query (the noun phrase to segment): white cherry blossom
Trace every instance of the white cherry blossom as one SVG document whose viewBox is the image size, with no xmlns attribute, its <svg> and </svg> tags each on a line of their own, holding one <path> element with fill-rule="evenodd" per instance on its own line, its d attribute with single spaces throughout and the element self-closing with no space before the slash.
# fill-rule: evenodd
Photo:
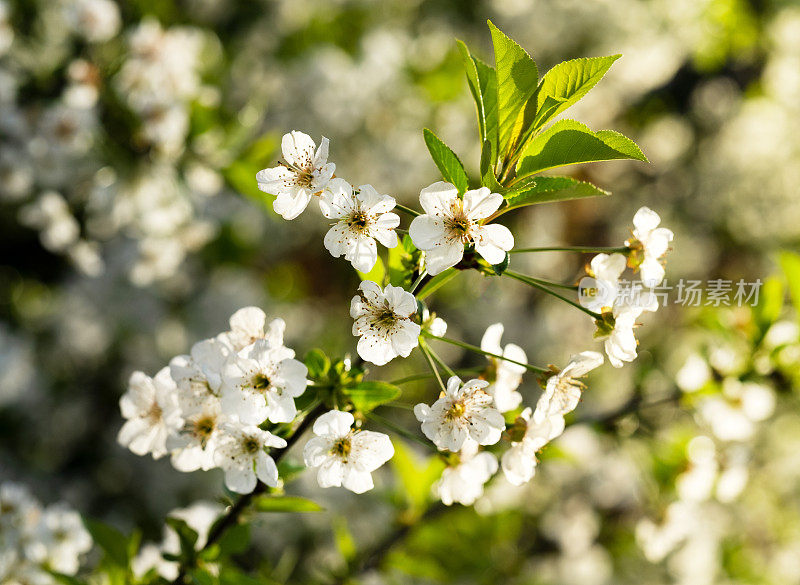
<svg viewBox="0 0 800 585">
<path fill-rule="evenodd" d="M 281 146 L 284 160 L 279 166 L 259 171 L 256 178 L 260 190 L 276 196 L 273 206 L 274 210 L 286 220 L 294 219 L 305 210 L 312 196 L 321 192 L 332 178 L 335 171 L 335 164 L 327 162 L 329 146 L 328 138 L 323 137 L 318 149 L 311 137 L 299 131 L 293 131 L 283 136 Z"/>
<path fill-rule="evenodd" d="M 446 334 L 447 328 L 447 324 L 442 318 L 431 312 L 426 306 L 423 310 L 422 319 L 422 330 L 435 337 L 442 337 Z"/>
<path fill-rule="evenodd" d="M 416 297 L 400 288 L 388 284 L 383 291 L 375 282 L 363 281 L 360 285 L 358 294 L 351 299 L 350 315 L 355 320 L 352 329 L 353 336 L 360 336 L 357 346 L 357 352 L 361 358 L 376 365 L 384 365 L 398 356 L 407 357 L 418 344 L 421 327 L 410 319 L 417 309 Z"/>
<path fill-rule="evenodd" d="M 278 471 L 274 460 L 263 450 L 268 447 L 279 448 L 284 448 L 288 445 L 285 440 L 255 426 L 242 425 L 229 423 L 223 426 L 224 435 L 215 452 L 214 457 L 216 465 L 225 471 L 225 485 L 232 491 L 243 494 L 252 492 L 259 480 L 271 487 L 275 487 L 278 482 Z"/>
<path fill-rule="evenodd" d="M 218 336 L 219 340 L 229 344 L 236 352 L 250 345 L 259 339 L 267 339 L 272 347 L 279 347 L 284 345 L 284 334 L 286 325 L 283 319 L 277 318 L 267 323 L 267 315 L 259 307 L 249 306 L 238 310 L 231 316 L 229 322 L 230 330 Z M 293 351 L 290 357 L 294 357 Z"/>
<path fill-rule="evenodd" d="M 210 394 L 203 402 L 193 402 L 191 410 L 186 409 L 182 411 L 184 422 L 183 427 L 167 439 L 167 447 L 171 454 L 171 464 L 180 471 L 189 472 L 199 469 L 208 470 L 215 467 L 214 458 L 214 452 L 221 437 L 221 427 L 231 418 L 222 413 L 221 401 L 219 397 Z"/>
<path fill-rule="evenodd" d="M 699 416 L 711 429 L 714 435 L 722 441 L 749 441 L 756 432 L 758 423 L 767 419 L 773 414 L 776 402 L 774 391 L 768 386 L 757 382 L 742 382 L 736 378 L 728 377 L 723 380 L 721 393 L 703 398 L 698 405 Z"/>
<path fill-rule="evenodd" d="M 621 368 L 625 362 L 630 362 L 636 359 L 638 342 L 635 337 L 633 329 L 636 325 L 636 319 L 643 313 L 643 308 L 631 305 L 622 305 L 613 308 L 614 325 L 613 329 L 604 335 L 604 347 L 610 363 L 614 368 Z"/>
<path fill-rule="evenodd" d="M 581 282 L 581 294 L 579 298 L 581 305 L 592 311 L 601 312 L 605 309 L 610 309 L 616 304 L 619 294 L 619 279 L 626 266 L 627 260 L 625 256 L 619 253 L 609 254 L 601 253 L 593 257 L 590 263 L 590 269 L 591 279 L 586 279 Z"/>
<path fill-rule="evenodd" d="M 245 424 L 260 424 L 266 420 L 275 423 L 293 421 L 297 411 L 293 399 L 303 394 L 307 385 L 307 367 L 301 362 L 292 358 L 294 352 L 284 347 L 272 347 L 267 339 L 260 339 L 229 358 L 223 372 L 222 408 L 224 412 L 235 415 Z"/>
<path fill-rule="evenodd" d="M 455 502 L 465 505 L 472 505 L 477 499 L 483 495 L 485 483 L 496 473 L 498 466 L 497 456 L 484 451 L 480 452 L 477 442 L 467 439 L 459 453 L 459 463 L 444 470 L 436 488 L 442 503 L 449 506 Z"/>
<path fill-rule="evenodd" d="M 45 509 L 33 534 L 26 548 L 26 556 L 35 562 L 42 564 L 57 572 L 72 575 L 76 574 L 79 568 L 79 557 L 90 550 L 92 546 L 92 538 L 85 528 L 80 515 L 63 504 L 54 504 Z"/>
<path fill-rule="evenodd" d="M 232 351 L 228 344 L 217 339 L 207 339 L 194 345 L 189 356 L 184 355 L 173 358 L 170 362 L 170 373 L 178 388 L 178 401 L 184 421 L 184 425 L 168 438 L 167 447 L 172 455 L 171 460 L 174 467 L 181 471 L 207 470 L 214 467 L 213 452 L 220 434 L 220 425 L 229 419 L 222 411 L 220 399 L 222 382 L 223 369 Z"/>
<path fill-rule="evenodd" d="M 170 374 L 179 389 L 179 403 L 182 410 L 191 409 L 198 403 L 202 403 L 210 396 L 218 396 L 221 390 L 223 369 L 232 352 L 229 344 L 217 339 L 207 339 L 193 345 L 190 354 L 177 356 L 169 362 Z"/>
<path fill-rule="evenodd" d="M 421 423 L 422 432 L 440 449 L 458 452 L 469 438 L 481 445 L 490 445 L 499 441 L 502 431 L 506 428 L 503 416 L 493 405 L 493 397 L 487 393 L 488 381 L 472 379 L 463 384 L 460 378 L 453 376 L 448 380 L 444 394 L 430 406 L 424 403 L 417 404 L 414 409 L 415 416 Z"/>
<path fill-rule="evenodd" d="M 0 483 L 0 508 L 3 512 L 0 516 L 0 532 L 5 546 L 11 546 L 12 543 L 21 541 L 32 531 L 41 514 L 41 509 L 39 504 L 26 487 L 20 484 L 10 482 Z"/>
<path fill-rule="evenodd" d="M 501 263 L 505 258 L 506 252 L 513 248 L 515 238 L 507 227 L 498 224 L 484 225 L 484 221 L 494 213 L 504 201 L 502 195 L 490 192 L 486 187 L 468 191 L 460 198 L 456 187 L 449 183 L 440 181 L 422 189 L 419 200 L 426 214 L 414 218 L 409 229 L 409 234 L 415 246 L 426 253 L 426 268 L 429 274 L 435 275 L 457 264 L 463 257 L 465 244 L 474 244 L 476 252 L 492 265 Z"/>
<path fill-rule="evenodd" d="M 522 381 L 522 376 L 525 371 L 524 367 L 508 361 L 492 357 L 487 357 L 491 365 L 486 378 L 490 383 L 486 390 L 494 399 L 496 408 L 501 412 L 505 412 L 516 409 L 522 401 L 522 396 L 517 390 Z M 500 343 L 505 327 L 500 323 L 496 323 L 488 327 L 482 338 L 480 347 L 484 351 L 496 354 L 523 363 L 527 363 L 527 356 L 523 349 L 514 343 L 507 344 L 504 349 Z"/>
<path fill-rule="evenodd" d="M 122 415 L 127 421 L 120 430 L 117 439 L 121 445 L 129 448 L 134 453 L 141 456 L 150 453 L 157 459 L 167 454 L 166 442 L 169 435 L 184 424 L 179 407 L 177 387 L 170 375 L 170 367 L 165 367 L 152 378 L 138 371 L 131 375 L 127 392 L 120 400 L 120 407 Z"/>
<path fill-rule="evenodd" d="M 336 486 L 341 486 L 356 493 L 362 493 L 374 487 L 371 473 L 388 461 L 394 454 L 394 449 L 388 435 L 371 431 L 358 431 L 351 428 L 354 422 L 352 413 L 334 410 L 323 415 L 314 423 L 313 431 L 316 436 L 309 440 L 304 449 L 304 459 L 307 467 L 318 468 L 317 477 L 319 485 L 324 488 Z"/>
<path fill-rule="evenodd" d="M 324 238 L 324 246 L 335 257 L 343 256 L 358 271 L 367 273 L 375 266 L 378 256 L 376 240 L 388 248 L 394 248 L 398 242 L 395 230 L 400 224 L 400 217 L 391 211 L 395 206 L 395 199 L 387 195 L 381 195 L 370 185 L 363 185 L 355 189 L 343 179 L 337 178 L 331 180 L 320 198 L 320 207 L 325 217 L 336 221 Z"/>
<path fill-rule="evenodd" d="M 635 257 L 634 265 L 639 269 L 642 282 L 649 287 L 655 287 L 664 279 L 665 271 L 660 259 L 665 255 L 674 236 L 673 231 L 659 226 L 661 219 L 657 213 L 647 207 L 642 207 L 635 214 L 633 220 L 634 227 L 632 239 L 626 241 L 626 245 L 634 251 Z"/>
<path fill-rule="evenodd" d="M 571 357 L 566 367 L 558 373 L 548 378 L 545 390 L 537 404 L 534 418 L 538 423 L 552 416 L 562 416 L 574 410 L 579 403 L 584 386 L 579 380 L 589 372 L 603 364 L 604 360 L 602 354 L 592 351 L 585 351 Z"/>
<path fill-rule="evenodd" d="M 508 481 L 514 485 L 521 485 L 529 481 L 535 474 L 537 463 L 536 455 L 548 442 L 561 435 L 565 427 L 563 416 L 557 414 L 537 420 L 535 415 L 531 417 L 531 408 L 526 408 L 518 418 L 516 424 L 524 424 L 525 428 L 520 440 L 512 441 L 512 445 L 503 455 L 501 463 L 504 474 Z M 511 431 L 520 432 L 519 428 Z"/>
</svg>

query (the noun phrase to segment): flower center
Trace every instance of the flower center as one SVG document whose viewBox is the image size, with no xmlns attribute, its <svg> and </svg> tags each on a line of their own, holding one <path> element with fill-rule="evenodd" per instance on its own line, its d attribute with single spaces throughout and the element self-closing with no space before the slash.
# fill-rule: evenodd
<svg viewBox="0 0 800 585">
<path fill-rule="evenodd" d="M 216 420 L 211 416 L 203 416 L 194 421 L 193 433 L 204 441 L 209 438 L 214 431 L 216 426 Z"/>
<path fill-rule="evenodd" d="M 466 409 L 465 404 L 461 401 L 457 401 L 452 404 L 450 408 L 445 414 L 445 419 L 450 421 L 458 419 L 464 416 Z"/>
<path fill-rule="evenodd" d="M 297 174 L 295 181 L 298 186 L 305 187 L 310 187 L 313 181 L 313 175 L 310 171 L 306 170 L 300 170 Z"/>
<path fill-rule="evenodd" d="M 259 442 L 256 438 L 252 437 L 247 437 L 243 442 L 243 448 L 246 453 L 253 454 L 259 451 L 261 447 Z"/>
<path fill-rule="evenodd" d="M 251 382 L 253 389 L 257 391 L 262 393 L 266 392 L 269 388 L 271 383 L 269 378 L 266 374 L 262 373 L 256 373 Z"/>
<path fill-rule="evenodd" d="M 330 453 L 346 461 L 351 451 L 351 440 L 349 435 L 337 440 L 333 445 L 330 451 Z"/>
<path fill-rule="evenodd" d="M 146 416 L 147 419 L 153 422 L 159 421 L 162 417 L 163 412 L 161 408 L 157 402 L 154 402 L 150 408 Z"/>
<path fill-rule="evenodd" d="M 359 230 L 363 230 L 367 227 L 369 219 L 366 213 L 362 211 L 358 211 L 353 214 L 350 218 L 348 222 L 350 226 Z"/>
<path fill-rule="evenodd" d="M 385 307 L 376 311 L 374 323 L 378 326 L 383 327 L 390 327 L 394 325 L 397 321 L 398 317 L 393 310 L 387 307 Z"/>
</svg>

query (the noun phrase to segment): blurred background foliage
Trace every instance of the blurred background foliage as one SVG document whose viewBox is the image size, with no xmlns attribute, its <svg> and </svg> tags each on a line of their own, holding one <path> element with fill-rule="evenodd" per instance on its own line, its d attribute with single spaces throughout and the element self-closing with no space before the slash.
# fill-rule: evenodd
<svg viewBox="0 0 800 585">
<path fill-rule="evenodd" d="M 619 129 L 639 143 L 652 163 L 611 162 L 571 171 L 615 193 L 611 198 L 543 205 L 505 216 L 521 245 L 621 245 L 634 210 L 645 204 L 658 211 L 676 236 L 667 272 L 671 285 L 681 278 L 765 281 L 758 309 L 667 306 L 641 330 L 641 357 L 631 368 L 597 373 L 568 433 L 545 452 L 539 474 L 527 488 L 514 489 L 498 480 L 474 509 L 440 511 L 394 541 L 394 525 L 419 518 L 436 474 L 410 444 L 370 497 L 326 490 L 321 497 L 329 511 L 293 519 L 276 514 L 257 519 L 244 565 L 277 581 L 325 579 L 331 569 L 382 567 L 374 582 L 543 583 L 800 583 L 800 429 L 796 396 L 800 358 L 796 310 L 786 303 L 785 283 L 800 287 L 796 258 L 777 254 L 800 244 L 800 7 L 790 0 L 402 0 L 182 1 L 0 0 L 0 479 L 27 482 L 43 501 L 66 499 L 79 510 L 128 530 L 140 524 L 147 540 L 157 540 L 167 511 L 221 493 L 218 473 L 177 474 L 167 463 L 138 458 L 117 446 L 118 399 L 132 370 L 155 371 L 194 341 L 224 329 L 232 311 L 250 303 L 288 321 L 288 341 L 301 355 L 317 345 L 335 357 L 354 351 L 347 308 L 358 277 L 321 247 L 324 224 L 310 213 L 290 223 L 278 218 L 255 184 L 254 174 L 277 159 L 280 136 L 291 128 L 331 139 L 331 158 L 340 174 L 411 204 L 421 188 L 439 178 L 423 142 L 421 128 L 430 127 L 459 154 L 475 178 L 480 154 L 474 111 L 454 39 L 459 37 L 486 60 L 492 59 L 487 17 L 534 55 L 542 70 L 568 58 L 624 53 L 604 80 L 570 114 L 592 127 Z M 507 339 L 525 347 L 532 362 L 563 364 L 571 353 L 592 347 L 592 326 L 581 314 L 512 283 L 466 273 L 438 292 L 431 307 L 448 320 L 450 336 L 476 344 L 489 323 L 504 321 Z M 574 282 L 587 258 L 554 254 L 515 256 L 515 269 L 544 278 Z M 776 414 L 766 424 L 764 392 L 751 413 L 742 384 L 767 387 Z M 412 358 L 378 372 L 385 380 L 415 374 L 425 366 Z M 442 357 L 465 367 L 481 365 L 474 356 L 443 346 Z M 420 383 L 405 385 L 404 403 L 430 396 L 434 389 Z M 385 415 L 412 426 L 411 413 L 387 409 Z M 522 390 L 530 404 L 540 391 L 531 377 Z M 319 496 L 303 477 L 290 490 Z M 376 557 L 358 552 L 377 543 Z"/>
</svg>

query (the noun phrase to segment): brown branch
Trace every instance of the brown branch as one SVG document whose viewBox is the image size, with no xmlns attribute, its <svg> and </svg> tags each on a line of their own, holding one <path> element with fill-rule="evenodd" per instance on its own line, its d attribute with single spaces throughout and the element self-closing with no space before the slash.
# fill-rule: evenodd
<svg viewBox="0 0 800 585">
<path fill-rule="evenodd" d="M 405 540 L 417 525 L 433 519 L 441 515 L 450 508 L 438 501 L 431 506 L 413 522 L 399 524 L 396 529 L 388 534 L 373 547 L 364 551 L 348 563 L 348 567 L 344 573 L 336 577 L 333 583 L 337 585 L 344 585 L 352 578 L 369 571 L 378 568 L 385 557 L 395 546 Z"/>
<path fill-rule="evenodd" d="M 260 481 L 252 492 L 240 496 L 221 519 L 214 524 L 204 545 L 196 552 L 201 553 L 219 541 L 226 531 L 238 523 L 242 515 L 256 497 L 266 492 L 268 486 Z M 276 452 L 273 459 L 277 465 L 286 454 L 320 415 L 324 413 L 326 409 L 321 403 L 308 413 L 291 435 L 286 439 L 287 445 Z M 188 568 L 182 564 L 178 574 L 172 585 L 184 585 Z"/>
</svg>

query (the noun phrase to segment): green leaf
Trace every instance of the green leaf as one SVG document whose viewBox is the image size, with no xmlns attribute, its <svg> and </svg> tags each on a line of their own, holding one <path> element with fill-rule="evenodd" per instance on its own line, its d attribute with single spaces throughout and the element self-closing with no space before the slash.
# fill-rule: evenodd
<svg viewBox="0 0 800 585">
<path fill-rule="evenodd" d="M 490 140 L 484 141 L 481 156 L 480 168 L 481 174 L 481 185 L 488 188 L 495 193 L 503 193 L 507 190 L 503 186 L 499 184 L 495 175 L 493 167 L 491 163 L 492 159 L 492 149 Z"/>
<path fill-rule="evenodd" d="M 346 393 L 349 397 L 357 410 L 363 412 L 367 412 L 372 410 L 382 404 L 390 402 L 398 398 L 402 393 L 399 387 L 385 382 L 373 381 L 365 381 L 346 389 Z"/>
<path fill-rule="evenodd" d="M 437 290 L 458 274 L 458 271 L 454 268 L 448 268 L 448 269 L 438 274 L 428 281 L 416 295 L 417 300 L 421 300 L 428 296 Z"/>
<path fill-rule="evenodd" d="M 570 177 L 560 176 L 541 176 L 526 184 L 524 191 L 511 193 L 507 201 L 509 209 L 543 203 L 598 196 L 607 196 L 611 194 L 590 183 L 581 181 Z"/>
<path fill-rule="evenodd" d="M 259 512 L 267 512 L 271 513 L 278 512 L 317 512 L 325 510 L 320 505 L 313 501 L 299 496 L 275 495 L 265 495 L 256 498 L 253 505 L 253 509 Z"/>
<path fill-rule="evenodd" d="M 445 181 L 454 185 L 462 195 L 468 188 L 468 178 L 462 163 L 454 152 L 430 130 L 425 128 L 423 134 L 426 145 L 436 165 L 439 169 Z"/>
<path fill-rule="evenodd" d="M 503 261 L 497 264 L 491 266 L 493 271 L 495 275 L 500 276 L 507 270 L 510 263 L 510 256 L 507 252 Z"/>
<path fill-rule="evenodd" d="M 330 369 L 331 363 L 327 355 L 320 349 L 315 348 L 306 353 L 303 360 L 308 369 L 308 374 L 311 379 L 319 380 L 325 377 Z"/>
<path fill-rule="evenodd" d="M 89 519 L 84 519 L 84 523 L 93 540 L 104 552 L 109 560 L 114 564 L 120 567 L 128 568 L 129 558 L 128 553 L 129 543 L 128 538 L 115 528 L 111 526 L 95 520 Z"/>
<path fill-rule="evenodd" d="M 357 548 L 353 537 L 348 527 L 346 519 L 341 516 L 334 517 L 333 526 L 334 536 L 337 547 L 345 562 L 349 565 L 357 556 Z"/>
<path fill-rule="evenodd" d="M 783 309 L 784 299 L 784 285 L 780 278 L 776 277 L 770 277 L 765 280 L 760 290 L 760 296 L 759 301 L 754 310 L 756 318 L 762 334 L 766 332 L 773 323 L 778 320 Z"/>
<path fill-rule="evenodd" d="M 517 165 L 517 177 L 524 177 L 556 167 L 580 163 L 620 159 L 631 159 L 643 161 L 647 159 L 635 143 L 621 134 L 610 130 L 602 130 L 594 132 L 584 125 L 574 120 L 566 119 L 555 123 L 545 131 L 533 138 L 525 148 Z"/>
<path fill-rule="evenodd" d="M 488 141 L 490 145 L 491 159 L 492 167 L 497 163 L 498 140 L 498 108 L 497 77 L 496 70 L 473 56 L 472 58 L 478 75 L 480 89 L 483 102 L 483 106 L 485 130 L 485 135 L 482 135 L 482 141 Z"/>
<path fill-rule="evenodd" d="M 257 578 L 252 577 L 234 568 L 222 568 L 219 577 L 219 585 L 272 585 L 277 584 L 277 581 L 260 576 Z"/>
<path fill-rule="evenodd" d="M 389 278 L 389 284 L 407 289 L 412 283 L 411 277 L 416 270 L 420 254 L 414 246 L 410 237 L 406 233 L 398 245 L 388 250 L 388 255 L 387 270 Z"/>
<path fill-rule="evenodd" d="M 196 556 L 196 545 L 198 538 L 197 532 L 188 525 L 184 520 L 173 517 L 167 517 L 165 521 L 167 525 L 173 529 L 177 535 L 179 539 L 181 553 L 181 558 L 189 565 Z"/>
<path fill-rule="evenodd" d="M 459 51 L 461 54 L 469 88 L 476 105 L 481 141 L 486 140 L 485 110 L 482 93 L 476 65 L 465 43 L 460 40 L 456 40 Z"/>
<path fill-rule="evenodd" d="M 216 580 L 212 574 L 204 569 L 196 568 L 190 571 L 190 582 L 194 585 L 215 585 Z"/>
<path fill-rule="evenodd" d="M 780 262 L 788 283 L 789 292 L 798 316 L 800 318 L 800 255 L 790 252 L 783 252 L 780 256 Z"/>
<path fill-rule="evenodd" d="M 506 159 L 510 158 L 518 139 L 522 133 L 525 114 L 525 105 L 537 90 L 538 80 L 538 69 L 532 58 L 515 42 L 508 37 L 489 21 L 495 56 L 495 66 L 497 78 L 498 113 L 498 153 L 501 158 Z"/>
<path fill-rule="evenodd" d="M 86 585 L 85 581 L 82 581 L 75 577 L 61 573 L 56 572 L 52 571 L 47 572 L 58 582 L 64 585 Z"/>
<path fill-rule="evenodd" d="M 439 478 L 445 466 L 444 461 L 439 457 L 434 455 L 423 458 L 418 456 L 402 441 L 394 441 L 395 453 L 390 463 L 402 486 L 401 495 L 407 499 L 410 506 L 421 511 L 431 499 L 431 487 Z"/>
<path fill-rule="evenodd" d="M 303 463 L 293 462 L 287 458 L 282 458 L 277 466 L 278 468 L 279 476 L 285 483 L 294 477 L 305 471 L 306 467 Z"/>
<path fill-rule="evenodd" d="M 536 118 L 533 124 L 533 130 L 537 129 L 584 97 L 602 78 L 613 63 L 622 56 L 618 54 L 604 57 L 582 58 L 563 62 L 550 69 L 544 76 L 537 95 L 537 109 Z"/>
<path fill-rule="evenodd" d="M 272 202 L 274 199 L 274 195 L 266 194 L 259 189 L 255 178 L 256 174 L 263 168 L 254 163 L 241 161 L 235 161 L 221 172 L 228 183 L 234 190 L 250 199 L 260 207 L 273 213 L 272 208 Z"/>
<path fill-rule="evenodd" d="M 244 523 L 240 523 L 228 529 L 219 540 L 218 544 L 222 553 L 230 555 L 235 555 L 243 553 L 249 548 L 250 542 L 250 528 L 248 524 Z"/>
<path fill-rule="evenodd" d="M 357 271 L 359 277 L 361 281 L 370 280 L 380 285 L 383 283 L 385 275 L 385 268 L 381 257 L 379 255 L 375 265 L 369 273 L 364 273 Z"/>
</svg>

